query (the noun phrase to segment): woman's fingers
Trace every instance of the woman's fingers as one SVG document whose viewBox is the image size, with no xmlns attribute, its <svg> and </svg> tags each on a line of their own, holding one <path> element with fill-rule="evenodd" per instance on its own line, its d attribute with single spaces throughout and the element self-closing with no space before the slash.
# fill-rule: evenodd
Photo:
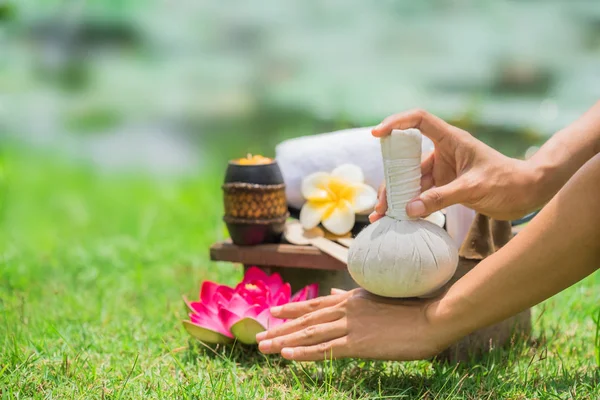
<svg viewBox="0 0 600 400">
<path fill-rule="evenodd" d="M 417 128 L 421 130 L 422 134 L 430 138 L 435 143 L 439 143 L 451 130 L 452 126 L 441 119 L 421 109 L 415 109 L 387 117 L 384 121 L 372 129 L 372 134 L 377 137 L 382 137 L 390 134 L 393 129 L 402 129 Z"/>
<path fill-rule="evenodd" d="M 378 213 L 375 211 L 371 213 L 368 218 L 370 223 L 373 223 L 380 219 L 384 217 L 384 213 L 383 215 Z"/>
<path fill-rule="evenodd" d="M 320 361 L 344 358 L 350 354 L 347 344 L 348 338 L 345 336 L 326 342 L 320 343 L 316 345 L 309 346 L 291 347 L 282 349 L 281 354 L 283 357 L 289 360 L 302 361 Z"/>
<path fill-rule="evenodd" d="M 284 319 L 290 319 L 297 318 L 308 313 L 332 306 L 342 301 L 347 297 L 348 297 L 350 292 L 345 292 L 345 293 L 320 297 L 305 301 L 289 303 L 282 306 L 272 307 L 270 311 L 273 317 Z"/>
<path fill-rule="evenodd" d="M 259 344 L 260 351 L 266 354 L 278 353 L 284 348 L 303 346 L 311 346 L 330 341 L 348 335 L 346 324 L 339 320 L 336 321 L 309 326 L 301 330 L 293 332 L 289 334 L 269 339 L 262 340 Z"/>
<path fill-rule="evenodd" d="M 462 182 L 462 179 L 459 178 L 446 185 L 439 187 L 434 187 L 421 193 L 418 197 L 412 200 L 407 204 L 406 211 L 409 216 L 414 217 L 420 217 L 425 216 L 454 204 L 460 203 L 464 203 L 465 195 L 465 187 Z"/>
<path fill-rule="evenodd" d="M 344 316 L 344 312 L 340 309 L 336 307 L 330 307 L 306 314 L 301 317 L 288 321 L 283 324 L 268 330 L 268 331 L 257 334 L 256 339 L 257 341 L 261 342 L 267 339 L 271 339 L 291 334 L 292 333 L 297 332 L 312 326 L 337 320 Z"/>
<path fill-rule="evenodd" d="M 426 192 L 424 191 L 428 190 L 434 186 L 434 181 L 433 177 L 430 173 L 429 175 L 423 175 L 421 178 L 421 192 Z"/>
<path fill-rule="evenodd" d="M 421 172 L 422 176 L 428 175 L 432 174 L 434 165 L 435 158 L 435 154 L 433 151 L 432 153 L 428 155 L 426 159 L 421 161 Z"/>
<path fill-rule="evenodd" d="M 383 183 L 378 190 L 378 201 L 373 212 L 369 216 L 369 221 L 372 223 L 376 221 L 384 216 L 386 212 L 388 207 L 387 202 L 387 198 L 386 187 Z"/>
<path fill-rule="evenodd" d="M 375 207 L 375 212 L 383 216 L 386 212 L 388 207 L 387 202 L 387 193 L 385 184 L 383 184 L 379 187 L 378 194 L 378 201 Z"/>
</svg>

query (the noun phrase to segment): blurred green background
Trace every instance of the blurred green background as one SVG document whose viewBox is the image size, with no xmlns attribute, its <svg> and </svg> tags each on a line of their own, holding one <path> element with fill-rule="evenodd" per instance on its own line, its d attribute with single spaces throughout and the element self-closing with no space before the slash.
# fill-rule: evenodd
<svg viewBox="0 0 600 400">
<path fill-rule="evenodd" d="M 250 151 L 273 155 L 273 146 L 284 138 L 376 123 L 389 114 L 419 106 L 462 126 L 508 155 L 521 156 L 529 146 L 539 143 L 587 109 L 600 95 L 600 3 L 589 1 L 470 1 L 462 0 L 360 2 L 354 0 L 326 2 L 234 1 L 165 2 L 157 1 L 4 1 L 0 2 L 0 118 L 2 137 L 116 170 L 137 168 L 159 174 L 199 172 L 205 163 L 222 163 L 228 158 Z"/>
<path fill-rule="evenodd" d="M 168 1 L 112 0 L 66 1 L 0 0 L 0 396 L 61 398 L 237 398 L 238 392 L 283 393 L 276 398 L 344 398 L 374 393 L 445 398 L 449 385 L 459 388 L 473 372 L 426 363 L 386 364 L 372 373 L 361 363 L 362 379 L 334 378 L 334 393 L 288 371 L 258 364 L 259 355 L 236 371 L 239 353 L 231 353 L 232 361 L 212 358 L 190 346 L 179 322 L 185 315 L 179 295 L 196 298 L 200 280 L 211 279 L 232 285 L 241 275 L 240 268 L 208 261 L 208 245 L 226 235 L 222 221 L 221 184 L 227 160 L 250 152 L 273 156 L 275 145 L 286 138 L 378 123 L 385 115 L 420 106 L 462 127 L 507 155 L 520 157 L 581 114 L 600 98 L 600 1 L 506 1 L 490 0 L 376 1 Z M 544 398 L 569 390 L 597 398 L 599 346 L 592 317 L 600 301 L 597 274 L 534 310 L 536 344 L 488 358 L 466 398 Z M 247 377 L 240 381 L 231 371 Z"/>
</svg>

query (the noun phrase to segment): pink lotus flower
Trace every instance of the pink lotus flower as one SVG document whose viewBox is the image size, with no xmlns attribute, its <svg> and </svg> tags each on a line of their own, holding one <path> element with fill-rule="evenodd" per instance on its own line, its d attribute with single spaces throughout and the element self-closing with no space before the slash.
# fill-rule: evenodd
<svg viewBox="0 0 600 400">
<path fill-rule="evenodd" d="M 193 302 L 186 302 L 191 311 L 189 321 L 182 321 L 189 334 L 206 343 L 229 343 L 236 339 L 245 344 L 256 344 L 255 335 L 260 332 L 286 322 L 271 315 L 269 309 L 274 306 L 282 305 L 291 302 L 302 301 L 316 297 L 318 290 L 318 284 L 312 284 L 305 287 L 292 296 L 290 284 L 284 283 L 280 275 L 276 273 L 269 275 L 255 266 L 247 270 L 243 279 L 235 288 L 207 281 L 202 284 L 199 301 Z"/>
</svg>

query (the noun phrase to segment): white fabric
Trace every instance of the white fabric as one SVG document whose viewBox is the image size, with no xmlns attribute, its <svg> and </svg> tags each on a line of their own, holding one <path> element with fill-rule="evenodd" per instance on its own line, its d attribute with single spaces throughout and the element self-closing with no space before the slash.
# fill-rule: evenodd
<svg viewBox="0 0 600 400">
<path fill-rule="evenodd" d="M 364 127 L 295 138 L 280 143 L 276 148 L 276 158 L 282 172 L 286 186 L 286 193 L 288 204 L 295 208 L 300 209 L 305 201 L 301 193 L 302 181 L 306 176 L 318 171 L 329 172 L 341 165 L 348 163 L 355 164 L 361 168 L 365 177 L 365 183 L 375 188 L 379 188 L 384 179 L 380 141 L 372 136 L 370 127 Z M 422 139 L 423 156 L 433 151 L 433 143 L 427 138 Z"/>
<path fill-rule="evenodd" d="M 415 129 L 410 129 L 406 130 L 393 130 L 391 135 L 381 138 L 381 149 L 384 167 L 384 172 L 386 184 L 388 209 L 386 215 L 399 220 L 407 220 L 412 219 L 406 213 L 406 205 L 410 200 L 419 195 L 421 174 L 420 166 L 421 160 L 421 141 L 422 136 L 419 130 Z"/>
<path fill-rule="evenodd" d="M 446 222 L 446 217 L 444 213 L 440 211 L 436 211 L 428 216 L 424 218 L 424 219 L 437 225 L 443 228 Z"/>
<path fill-rule="evenodd" d="M 386 216 L 365 228 L 355 239 L 349 250 L 348 261 L 348 271 L 356 282 L 367 291 L 381 296 L 398 298 L 427 296 L 447 283 L 455 273 L 458 261 L 458 250 L 451 237 L 439 226 L 424 220 L 396 220 Z"/>
<path fill-rule="evenodd" d="M 449 234 L 453 239 L 455 241 L 456 245 L 460 247 L 465 239 L 471 226 L 476 214 L 474 210 L 460 204 L 456 204 L 446 208 L 446 228 Z"/>
</svg>

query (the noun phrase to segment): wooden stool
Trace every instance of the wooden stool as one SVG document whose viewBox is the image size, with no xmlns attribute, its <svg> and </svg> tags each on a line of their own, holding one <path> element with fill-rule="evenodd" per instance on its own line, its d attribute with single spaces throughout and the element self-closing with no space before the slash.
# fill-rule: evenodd
<svg viewBox="0 0 600 400">
<path fill-rule="evenodd" d="M 312 246 L 299 246 L 287 244 L 269 244 L 253 246 L 237 246 L 227 241 L 214 244 L 210 249 L 211 260 L 238 263 L 243 264 L 245 268 L 257 266 L 269 273 L 278 272 L 292 287 L 292 291 L 296 291 L 311 283 L 319 282 L 319 295 L 328 295 L 333 287 L 347 290 L 358 287 L 347 271 L 346 265 Z M 531 314 L 529 309 L 517 315 L 492 326 L 474 332 L 453 345 L 439 355 L 438 359 L 447 360 L 452 362 L 465 361 L 478 357 L 493 348 L 510 344 L 513 337 L 527 337 L 531 329 Z M 483 215 L 477 214 L 468 234 L 459 251 L 459 263 L 455 276 L 447 285 L 451 285 L 472 269 L 482 260 L 507 243 L 513 234 L 509 222 L 491 220 Z"/>
<path fill-rule="evenodd" d="M 245 268 L 252 266 L 257 266 L 269 273 L 277 272 L 281 275 L 284 281 L 289 282 L 294 292 L 311 283 L 319 283 L 319 295 L 329 295 L 332 288 L 338 288 L 347 290 L 358 287 L 349 274 L 345 264 L 311 246 L 301 246 L 286 244 L 268 244 L 253 246 L 238 246 L 228 241 L 214 244 L 210 250 L 211 261 L 224 261 L 243 264 Z"/>
</svg>

